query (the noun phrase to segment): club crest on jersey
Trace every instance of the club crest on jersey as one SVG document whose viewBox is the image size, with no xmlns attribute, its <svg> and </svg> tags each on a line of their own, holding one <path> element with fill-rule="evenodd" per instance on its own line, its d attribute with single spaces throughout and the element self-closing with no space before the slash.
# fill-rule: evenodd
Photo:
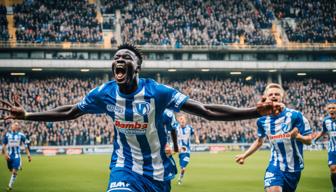
<svg viewBox="0 0 336 192">
<path fill-rule="evenodd" d="M 282 123 L 281 128 L 284 133 L 285 131 L 285 133 L 290 131 L 291 127 L 292 126 L 288 126 L 291 124 L 291 118 L 292 114 L 291 112 L 287 112 L 285 116 L 284 123 Z"/>
<path fill-rule="evenodd" d="M 139 102 L 135 103 L 135 109 L 134 111 L 140 115 L 143 116 L 149 113 L 150 109 L 150 104 L 147 102 Z"/>
<path fill-rule="evenodd" d="M 290 128 L 290 126 L 287 126 L 289 125 L 285 123 L 281 125 L 281 127 L 282 131 L 286 133 L 287 132 L 289 132 Z"/>
</svg>

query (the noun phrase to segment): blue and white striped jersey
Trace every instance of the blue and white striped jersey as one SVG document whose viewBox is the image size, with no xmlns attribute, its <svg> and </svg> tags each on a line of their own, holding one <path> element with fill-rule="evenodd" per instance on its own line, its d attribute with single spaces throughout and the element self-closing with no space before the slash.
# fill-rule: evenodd
<svg viewBox="0 0 336 192">
<path fill-rule="evenodd" d="M 277 116 L 263 116 L 257 120 L 258 133 L 258 137 L 262 138 L 267 136 L 270 142 L 271 146 L 271 153 L 270 164 L 274 166 L 279 167 L 281 171 L 290 172 L 296 172 L 300 171 L 304 168 L 303 155 L 303 143 L 295 139 L 291 139 L 289 132 L 293 130 L 294 128 L 298 128 L 299 133 L 302 135 L 307 135 L 312 133 L 308 120 L 304 117 L 301 112 L 291 109 L 286 108 Z"/>
<path fill-rule="evenodd" d="M 324 118 L 323 123 L 322 132 L 324 133 L 328 133 L 329 137 L 329 141 L 328 152 L 332 152 L 336 151 L 336 120 L 334 120 L 329 116 L 328 116 Z"/>
<path fill-rule="evenodd" d="M 172 144 L 172 139 L 170 134 L 172 130 L 178 131 L 177 130 L 179 126 L 179 123 L 178 123 L 174 114 L 172 110 L 166 109 L 165 110 L 163 116 L 163 121 L 165 129 L 168 135 L 166 136 L 168 137 L 167 142 L 168 144 Z"/>
<path fill-rule="evenodd" d="M 26 142 L 26 138 L 24 134 L 20 132 L 15 132 L 11 131 L 6 133 L 3 139 L 3 145 L 4 143 L 7 147 L 7 151 L 11 159 L 16 158 L 21 158 L 21 153 L 20 146 L 23 144 L 26 148 L 27 146 Z"/>
<path fill-rule="evenodd" d="M 187 101 L 188 97 L 174 89 L 158 83 L 153 80 L 140 78 L 138 84 L 138 88 L 134 93 L 126 95 L 120 92 L 117 84 L 114 80 L 104 84 L 92 90 L 81 102 L 77 104 L 78 108 L 85 113 L 107 113 L 112 119 L 114 123 L 114 147 L 111 159 L 110 169 L 126 169 L 152 178 L 159 181 L 168 180 L 174 177 L 174 172 L 175 166 L 167 157 L 164 149 L 167 142 L 167 133 L 163 125 L 163 118 L 164 110 L 168 108 L 177 112 L 179 111 L 183 104 Z"/>
<path fill-rule="evenodd" d="M 187 124 L 185 127 L 181 127 L 178 130 L 178 143 L 181 148 L 182 148 L 182 152 L 189 153 L 190 153 L 190 150 L 191 136 L 195 135 L 194 134 L 194 130 L 192 126 Z"/>
<path fill-rule="evenodd" d="M 179 127 L 179 123 L 178 123 L 174 114 L 172 110 L 168 109 L 165 109 L 164 111 L 163 118 L 163 122 L 167 131 L 175 130 Z"/>
</svg>

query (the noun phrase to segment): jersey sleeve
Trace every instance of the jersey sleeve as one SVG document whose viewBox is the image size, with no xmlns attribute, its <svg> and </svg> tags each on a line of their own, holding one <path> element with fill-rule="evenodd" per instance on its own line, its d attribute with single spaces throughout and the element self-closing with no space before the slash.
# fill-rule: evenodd
<svg viewBox="0 0 336 192">
<path fill-rule="evenodd" d="M 261 119 L 258 119 L 256 123 L 257 125 L 257 134 L 259 138 L 263 138 L 266 137 L 266 133 L 264 127 L 263 127 Z"/>
<path fill-rule="evenodd" d="M 172 111 L 168 110 L 165 110 L 163 116 L 163 121 L 166 127 L 167 131 L 175 130 L 176 128 L 176 123 L 177 123 L 174 115 Z"/>
<path fill-rule="evenodd" d="M 26 136 L 22 134 L 21 135 L 21 141 L 20 139 L 21 145 L 22 143 L 25 147 L 26 149 L 28 146 L 26 140 Z"/>
<path fill-rule="evenodd" d="M 86 113 L 90 113 L 95 114 L 104 113 L 105 111 L 103 107 L 99 102 L 99 94 L 101 90 L 103 85 L 101 86 L 96 88 L 90 91 L 83 99 L 83 100 L 78 103 L 77 106 L 82 112 Z"/>
<path fill-rule="evenodd" d="M 323 133 L 327 133 L 328 131 L 326 123 L 326 120 L 324 120 L 322 124 L 322 131 Z"/>
<path fill-rule="evenodd" d="M 164 109 L 168 109 L 172 110 L 176 112 L 179 112 L 184 103 L 188 100 L 189 97 L 170 87 L 165 85 L 159 84 L 157 87 L 157 95 L 160 103 Z"/>
<path fill-rule="evenodd" d="M 191 125 L 190 127 L 190 135 L 194 135 L 195 134 L 194 129 Z"/>
<path fill-rule="evenodd" d="M 294 127 L 298 128 L 300 134 L 304 136 L 305 135 L 311 134 L 312 133 L 312 129 L 311 128 L 308 120 L 303 116 L 301 112 L 298 112 L 296 116 L 296 118 L 294 122 L 293 129 Z"/>
</svg>

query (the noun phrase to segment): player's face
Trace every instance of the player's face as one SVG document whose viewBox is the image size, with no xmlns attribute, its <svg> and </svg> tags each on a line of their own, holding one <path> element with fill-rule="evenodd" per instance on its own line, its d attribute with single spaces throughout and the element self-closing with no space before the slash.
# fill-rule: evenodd
<svg viewBox="0 0 336 192">
<path fill-rule="evenodd" d="M 15 131 L 13 132 L 18 131 L 19 127 L 19 124 L 17 122 L 13 122 L 15 123 L 12 123 L 11 127 L 12 131 Z"/>
<path fill-rule="evenodd" d="M 112 69 L 113 75 L 115 79 L 118 84 L 129 84 L 135 79 L 137 74 L 139 70 L 137 63 L 138 63 L 138 59 L 136 55 L 131 51 L 127 49 L 122 49 L 118 51 L 117 52 L 112 61 Z"/>
<path fill-rule="evenodd" d="M 327 110 L 329 114 L 332 119 L 336 119 L 336 104 L 334 103 L 330 104 L 327 105 Z"/>
<path fill-rule="evenodd" d="M 185 127 L 186 125 L 186 120 L 185 116 L 179 116 L 178 118 L 179 124 L 180 122 L 181 127 Z"/>
<path fill-rule="evenodd" d="M 267 99 L 267 101 L 280 102 L 282 102 L 283 98 L 283 93 L 281 89 L 277 88 L 270 88 L 266 91 L 265 95 Z"/>
</svg>

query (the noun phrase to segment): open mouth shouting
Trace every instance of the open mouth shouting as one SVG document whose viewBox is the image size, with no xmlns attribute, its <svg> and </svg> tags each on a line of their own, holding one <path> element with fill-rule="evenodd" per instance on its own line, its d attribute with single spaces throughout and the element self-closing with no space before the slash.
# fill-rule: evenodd
<svg viewBox="0 0 336 192">
<path fill-rule="evenodd" d="M 118 64 L 120 63 L 116 64 L 114 71 L 115 80 L 119 83 L 125 83 L 127 75 L 127 70 L 128 72 L 126 65 L 127 64 Z"/>
<path fill-rule="evenodd" d="M 271 101 L 274 102 L 279 102 L 278 99 L 274 98 L 272 98 Z"/>
</svg>

